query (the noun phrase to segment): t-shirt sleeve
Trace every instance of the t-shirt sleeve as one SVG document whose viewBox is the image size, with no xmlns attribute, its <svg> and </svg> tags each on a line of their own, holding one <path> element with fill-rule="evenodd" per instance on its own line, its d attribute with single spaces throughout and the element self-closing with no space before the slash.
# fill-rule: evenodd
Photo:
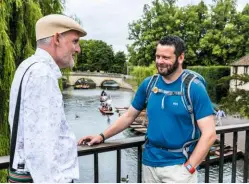
<svg viewBox="0 0 249 184">
<path fill-rule="evenodd" d="M 212 103 L 209 97 L 205 87 L 199 80 L 194 80 L 191 85 L 191 88 L 193 89 L 190 89 L 191 93 L 191 97 L 193 105 L 196 121 L 203 118 L 214 114 Z"/>
<path fill-rule="evenodd" d="M 132 105 L 136 110 L 141 111 L 145 108 L 146 94 L 146 90 L 149 82 L 151 78 L 152 77 L 147 77 L 141 84 L 138 89 L 132 102 Z"/>
</svg>

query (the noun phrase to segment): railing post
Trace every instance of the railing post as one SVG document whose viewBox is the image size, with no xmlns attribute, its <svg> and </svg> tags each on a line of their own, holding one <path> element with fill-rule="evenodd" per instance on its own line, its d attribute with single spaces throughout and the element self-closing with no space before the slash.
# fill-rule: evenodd
<svg viewBox="0 0 249 184">
<path fill-rule="evenodd" d="M 246 130 L 246 135 L 245 135 L 246 137 L 245 142 L 245 146 L 244 161 L 244 170 L 243 183 L 247 183 L 248 181 L 248 163 L 249 165 L 248 161 L 249 145 L 249 130 Z"/>
<path fill-rule="evenodd" d="M 140 145 L 139 147 L 138 145 L 138 149 L 137 164 L 137 183 L 142 183 L 142 145 Z"/>
<path fill-rule="evenodd" d="M 209 159 L 210 153 L 210 151 L 209 151 L 206 157 L 205 170 L 205 183 L 209 183 L 209 172 L 210 174 L 209 169 L 210 163 L 209 165 L 210 157 Z"/>
<path fill-rule="evenodd" d="M 99 175 L 98 160 L 98 153 L 94 153 L 94 183 L 98 183 L 99 181 Z"/>
<path fill-rule="evenodd" d="M 232 175 L 231 182 L 234 183 L 236 182 L 236 170 L 237 154 L 237 144 L 238 136 L 238 132 L 234 132 L 233 135 L 233 149 L 232 164 Z"/>
<path fill-rule="evenodd" d="M 116 180 L 117 178 L 116 183 L 120 183 L 121 181 L 121 151 L 119 148 L 117 151 L 117 173 Z"/>
<path fill-rule="evenodd" d="M 224 141 L 225 143 L 224 139 L 225 139 L 224 133 L 221 133 L 220 136 L 220 156 L 219 171 L 219 178 L 218 182 L 221 183 L 223 183 L 223 174 L 224 158 Z"/>
</svg>

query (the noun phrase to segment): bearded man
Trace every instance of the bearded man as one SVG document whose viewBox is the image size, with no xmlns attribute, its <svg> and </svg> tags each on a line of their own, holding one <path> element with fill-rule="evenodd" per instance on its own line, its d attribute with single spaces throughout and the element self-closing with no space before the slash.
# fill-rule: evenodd
<svg viewBox="0 0 249 184">
<path fill-rule="evenodd" d="M 179 182 L 182 183 L 197 183 L 197 173 L 196 169 L 205 157 L 216 138 L 215 124 L 213 114 L 213 110 L 211 102 L 203 83 L 196 79 L 190 85 L 189 95 L 193 108 L 194 124 L 190 114 L 186 108 L 180 94 L 183 80 L 183 75 L 187 72 L 182 67 L 184 59 L 185 46 L 183 40 L 176 36 L 168 36 L 161 39 L 157 44 L 155 57 L 156 65 L 158 72 L 158 76 L 151 93 L 148 98 L 148 87 L 152 77 L 146 78 L 139 87 L 131 105 L 127 112 L 122 115 L 119 119 L 100 135 L 90 136 L 86 136 L 79 140 L 78 144 L 88 143 L 88 145 L 97 144 L 103 142 L 108 138 L 122 131 L 128 127 L 145 107 L 147 108 L 148 123 L 147 134 L 147 139 L 143 155 L 143 181 L 147 183 L 162 183 L 166 182 L 175 183 Z M 192 141 L 195 130 L 199 131 L 198 141 Z"/>
</svg>

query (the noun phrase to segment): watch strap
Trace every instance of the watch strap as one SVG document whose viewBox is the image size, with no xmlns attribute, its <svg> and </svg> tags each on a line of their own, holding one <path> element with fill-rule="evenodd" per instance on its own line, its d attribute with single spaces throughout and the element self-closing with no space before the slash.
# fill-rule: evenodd
<svg viewBox="0 0 249 184">
<path fill-rule="evenodd" d="M 188 171 L 192 174 L 194 173 L 196 169 L 190 164 L 186 164 L 186 162 L 184 165 Z"/>
</svg>

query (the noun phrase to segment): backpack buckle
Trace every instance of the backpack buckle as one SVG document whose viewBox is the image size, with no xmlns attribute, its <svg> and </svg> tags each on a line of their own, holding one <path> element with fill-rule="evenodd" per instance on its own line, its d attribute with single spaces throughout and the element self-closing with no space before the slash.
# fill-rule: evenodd
<svg viewBox="0 0 249 184">
<path fill-rule="evenodd" d="M 157 92 L 158 94 L 159 90 L 157 87 L 153 87 L 152 91 L 156 94 Z"/>
</svg>

